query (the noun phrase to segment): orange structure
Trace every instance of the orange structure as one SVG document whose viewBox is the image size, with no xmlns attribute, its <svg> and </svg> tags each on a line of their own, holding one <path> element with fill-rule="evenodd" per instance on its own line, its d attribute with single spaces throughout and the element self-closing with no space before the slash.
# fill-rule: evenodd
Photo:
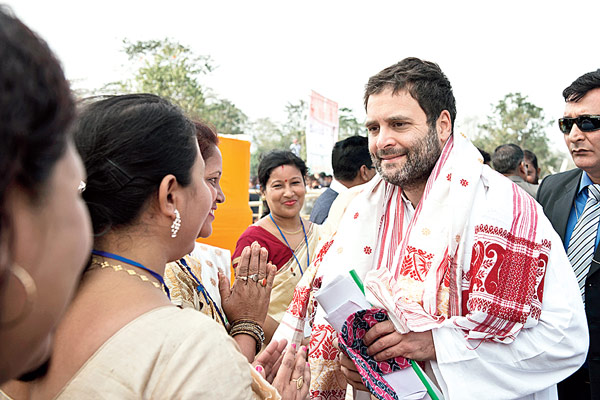
<svg viewBox="0 0 600 400">
<path fill-rule="evenodd" d="M 213 234 L 208 238 L 197 239 L 199 242 L 229 250 L 233 254 L 237 240 L 248 226 L 252 224 L 252 212 L 249 206 L 249 194 L 248 189 L 250 169 L 250 141 L 228 137 L 219 136 L 219 148 L 223 157 L 223 173 L 221 181 L 221 186 L 226 197 L 225 203 L 219 204 L 215 214 L 215 219 L 213 223 Z"/>
</svg>

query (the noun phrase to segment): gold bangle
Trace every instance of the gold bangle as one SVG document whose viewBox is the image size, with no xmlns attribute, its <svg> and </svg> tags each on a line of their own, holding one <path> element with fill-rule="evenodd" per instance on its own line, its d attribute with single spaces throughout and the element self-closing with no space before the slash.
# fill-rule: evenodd
<svg viewBox="0 0 600 400">
<path fill-rule="evenodd" d="M 262 328 L 257 322 L 250 320 L 237 320 L 232 322 L 229 334 L 233 337 L 239 334 L 246 334 L 254 338 L 256 342 L 256 353 L 260 352 L 261 348 L 264 343 L 265 337 L 264 332 Z"/>
</svg>

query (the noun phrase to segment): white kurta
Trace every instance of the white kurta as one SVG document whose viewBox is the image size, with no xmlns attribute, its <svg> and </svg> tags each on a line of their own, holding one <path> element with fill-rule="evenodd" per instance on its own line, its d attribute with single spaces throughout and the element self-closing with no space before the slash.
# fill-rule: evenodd
<svg viewBox="0 0 600 400">
<path fill-rule="evenodd" d="M 561 381 L 577 370 L 585 360 L 589 343 L 586 317 L 575 277 L 558 235 L 554 231 L 538 205 L 539 218 L 538 225 L 545 232 L 551 231 L 552 246 L 546 273 L 542 311 L 539 321 L 533 328 L 523 328 L 513 342 L 509 344 L 488 341 L 480 342 L 476 348 L 466 341 L 464 331 L 450 326 L 432 330 L 437 359 L 431 366 L 438 382 L 447 399 L 557 399 L 556 383 Z"/>
<path fill-rule="evenodd" d="M 463 170 L 453 169 L 453 182 L 475 189 L 473 202 L 466 205 L 456 201 L 452 204 L 440 191 L 428 210 L 442 209 L 448 215 L 458 215 L 461 211 L 467 218 L 462 235 L 455 238 L 460 244 L 457 254 L 463 273 L 469 272 L 477 227 L 484 223 L 499 231 L 508 232 L 514 222 L 522 223 L 528 247 L 544 244 L 548 262 L 542 270 L 545 274 L 543 282 L 543 300 L 536 297 L 539 312 L 528 314 L 525 322 L 511 325 L 510 335 L 493 337 L 493 331 L 466 329 L 474 308 L 449 315 L 434 326 L 415 331 L 432 329 L 437 361 L 429 363 L 427 370 L 443 392 L 446 399 L 557 399 L 556 384 L 577 370 L 584 362 L 589 342 L 586 317 L 576 281 L 560 239 L 545 216 L 541 207 L 508 180 L 485 166 L 472 180 L 458 180 Z M 382 178 L 376 177 L 369 183 L 338 197 L 332 206 L 328 223 L 333 236 L 323 238 L 314 262 L 296 289 L 294 299 L 275 336 L 297 341 L 306 319 L 313 322 L 310 359 L 313 376 L 311 387 L 314 395 L 339 399 L 346 386 L 341 384 L 331 339 L 335 335 L 325 320 L 321 308 L 311 311 L 311 295 L 340 275 L 347 275 L 352 268 L 366 284 L 368 300 L 376 307 L 383 306 L 373 294 L 366 276 L 378 267 L 377 241 L 386 206 Z M 423 242 L 433 241 L 433 231 L 444 222 L 428 216 L 432 229 L 414 230 L 424 236 Z M 404 218 L 403 230 L 407 228 L 416 211 L 403 198 Z M 479 154 L 475 148 L 469 149 L 464 147 L 454 162 L 460 163 L 465 156 Z M 470 295 L 467 277 L 462 277 L 464 295 Z M 526 210 L 519 203 L 506 203 L 516 198 L 527 200 Z M 452 173 L 444 174 L 440 177 L 450 182 Z M 537 213 L 537 223 L 526 220 Z M 500 297 L 493 301 L 517 301 Z M 399 331 L 394 315 L 390 312 L 390 317 Z M 514 272 L 519 264 L 508 264 Z M 484 341 L 477 339 L 485 336 L 492 339 Z M 526 298 L 518 301 L 533 303 Z M 495 322 L 500 318 L 492 315 Z"/>
<path fill-rule="evenodd" d="M 445 326 L 432 330 L 437 361 L 431 362 L 431 371 L 446 399 L 536 399 L 557 399 L 556 382 L 560 382 L 580 367 L 584 362 L 589 343 L 586 318 L 581 299 L 577 294 L 577 283 L 562 245 L 552 247 L 547 268 L 541 317 L 534 329 L 522 329 L 513 343 L 507 344 L 489 341 L 480 342 L 476 348 L 467 341 L 463 330 L 450 326 Z M 414 216 L 414 207 L 404 199 L 406 223 Z M 543 231 L 553 230 L 545 216 L 538 221 Z M 553 231 L 552 242 L 561 244 L 560 237 Z M 539 214 L 544 215 L 540 205 Z"/>
</svg>

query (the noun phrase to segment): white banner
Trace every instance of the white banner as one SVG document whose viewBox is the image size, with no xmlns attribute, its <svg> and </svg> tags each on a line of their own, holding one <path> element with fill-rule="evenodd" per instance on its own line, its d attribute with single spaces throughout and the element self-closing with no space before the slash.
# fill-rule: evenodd
<svg viewBox="0 0 600 400">
<path fill-rule="evenodd" d="M 323 172 L 330 174 L 332 173 L 331 158 L 331 153 L 334 145 L 338 139 L 339 124 L 338 107 L 337 103 L 320 95 L 312 90 L 309 105 L 309 111 L 307 119 L 306 136 L 306 144 L 307 164 L 312 174 Z"/>
</svg>

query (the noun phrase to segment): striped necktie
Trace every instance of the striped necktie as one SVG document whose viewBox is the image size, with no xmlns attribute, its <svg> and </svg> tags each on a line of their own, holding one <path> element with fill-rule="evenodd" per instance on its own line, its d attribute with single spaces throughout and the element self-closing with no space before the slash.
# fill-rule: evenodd
<svg viewBox="0 0 600 400">
<path fill-rule="evenodd" d="M 594 255 L 596 237 L 597 233 L 600 214 L 600 185 L 588 185 L 588 198 L 583 212 L 577 221 L 570 240 L 568 248 L 568 256 L 575 273 L 579 286 L 581 294 L 585 303 L 584 292 L 585 281 Z"/>
</svg>

